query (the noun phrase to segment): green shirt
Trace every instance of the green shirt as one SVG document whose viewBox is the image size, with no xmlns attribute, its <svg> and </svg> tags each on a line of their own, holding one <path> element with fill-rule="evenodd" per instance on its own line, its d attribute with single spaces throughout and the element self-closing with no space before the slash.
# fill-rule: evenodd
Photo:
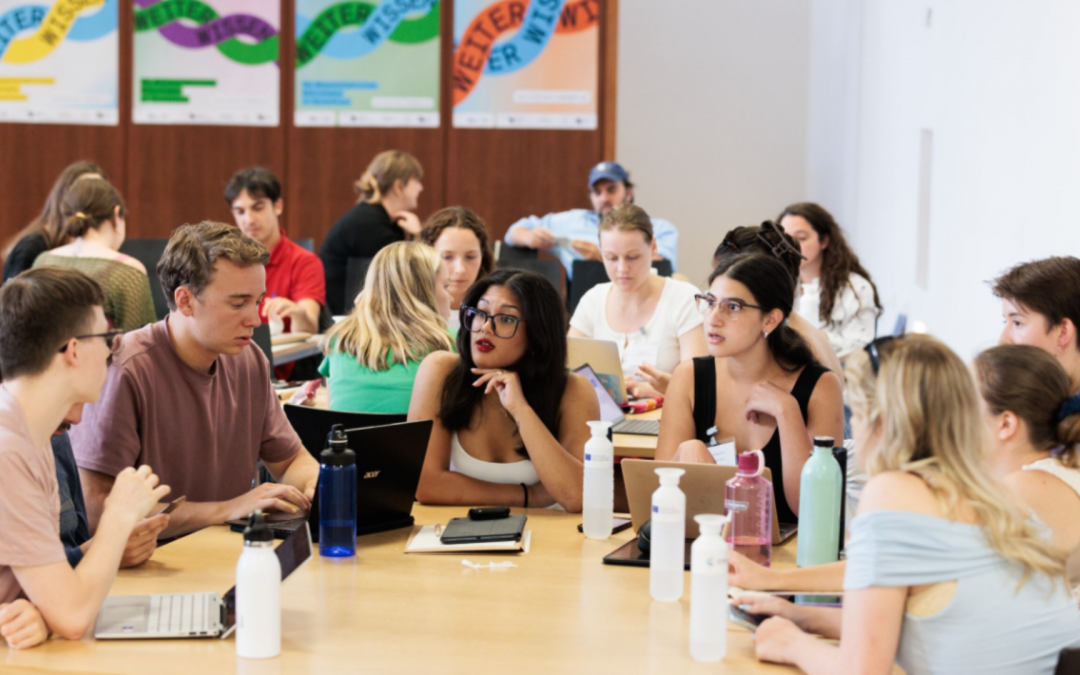
<svg viewBox="0 0 1080 675">
<path fill-rule="evenodd" d="M 76 257 L 44 253 L 35 260 L 34 267 L 55 266 L 74 268 L 85 273 L 100 284 L 106 295 L 105 315 L 117 330 L 132 331 L 157 321 L 149 280 L 147 275 L 132 267 L 119 261 L 93 257 Z"/>
<path fill-rule="evenodd" d="M 409 360 L 405 364 L 395 363 L 387 370 L 374 371 L 360 364 L 356 357 L 337 351 L 331 345 L 331 351 L 319 367 L 319 373 L 327 380 L 331 410 L 353 412 L 393 414 L 404 414 L 408 412 L 415 378 L 421 362 Z"/>
</svg>

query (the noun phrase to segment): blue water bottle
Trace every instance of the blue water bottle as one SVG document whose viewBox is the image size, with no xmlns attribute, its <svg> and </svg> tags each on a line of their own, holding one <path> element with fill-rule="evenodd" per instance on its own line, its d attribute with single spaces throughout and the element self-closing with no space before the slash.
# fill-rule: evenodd
<svg viewBox="0 0 1080 675">
<path fill-rule="evenodd" d="M 331 557 L 348 557 L 356 555 L 356 491 L 357 481 L 355 453 L 347 447 L 347 438 L 341 425 L 334 425 L 331 430 L 326 448 L 321 454 L 321 465 L 319 479 L 319 543 L 321 555 Z"/>
</svg>

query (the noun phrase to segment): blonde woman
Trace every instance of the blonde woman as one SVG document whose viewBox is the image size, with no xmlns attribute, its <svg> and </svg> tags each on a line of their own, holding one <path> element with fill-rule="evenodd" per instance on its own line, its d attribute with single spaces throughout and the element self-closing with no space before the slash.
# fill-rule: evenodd
<svg viewBox="0 0 1080 675">
<path fill-rule="evenodd" d="M 344 297 L 348 261 L 350 257 L 371 258 L 381 249 L 391 243 L 405 240 L 408 235 L 417 235 L 421 230 L 421 224 L 415 213 L 422 188 L 423 169 L 419 161 L 409 153 L 397 150 L 388 150 L 377 155 L 354 186 L 360 198 L 331 228 L 318 253 L 325 269 L 327 305 L 335 316 L 343 314 L 353 299 Z"/>
<path fill-rule="evenodd" d="M 929 673 L 1053 673 L 1061 649 L 1080 645 L 1080 612 L 1065 583 L 1065 554 L 1050 541 L 1046 528 L 1033 522 L 1030 514 L 1004 486 L 992 478 L 984 456 L 986 433 L 972 376 L 962 361 L 942 343 L 923 335 L 874 342 L 847 360 L 848 399 L 853 411 L 851 423 L 859 460 L 872 477 L 864 489 L 849 541 L 843 610 L 807 608 L 774 598 L 738 598 L 751 612 L 772 615 L 755 632 L 756 653 L 760 660 L 793 664 L 808 673 L 890 673 L 895 661 L 910 675 Z M 840 640 L 838 647 L 814 637 L 809 632 Z"/>
<path fill-rule="evenodd" d="M 448 274 L 435 249 L 418 242 L 396 242 L 376 254 L 367 272 L 365 287 L 350 315 L 333 327 L 324 340 L 323 349 L 327 356 L 318 370 L 328 381 L 331 409 L 371 413 L 408 413 L 414 380 L 422 360 L 433 351 L 453 351 L 454 340 L 447 327 L 451 298 L 447 289 Z"/>
</svg>

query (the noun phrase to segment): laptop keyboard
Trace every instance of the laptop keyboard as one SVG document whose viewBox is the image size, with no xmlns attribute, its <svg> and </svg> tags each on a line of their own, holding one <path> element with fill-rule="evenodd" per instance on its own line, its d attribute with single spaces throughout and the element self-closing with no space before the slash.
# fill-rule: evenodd
<svg viewBox="0 0 1080 675">
<path fill-rule="evenodd" d="M 182 635 L 209 635 L 215 619 L 219 614 L 219 604 L 214 594 L 204 593 L 153 595 L 150 599 L 150 607 L 148 621 L 148 633 L 168 633 Z"/>
<path fill-rule="evenodd" d="M 649 435 L 654 436 L 659 434 L 659 430 L 660 424 L 658 420 L 640 420 L 626 419 L 615 425 L 612 429 L 612 433 L 618 433 L 636 435 Z"/>
</svg>

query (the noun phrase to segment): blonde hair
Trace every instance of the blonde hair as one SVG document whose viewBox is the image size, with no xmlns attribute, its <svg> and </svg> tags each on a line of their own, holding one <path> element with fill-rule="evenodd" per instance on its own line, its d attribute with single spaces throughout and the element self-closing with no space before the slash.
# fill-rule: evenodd
<svg viewBox="0 0 1080 675">
<path fill-rule="evenodd" d="M 644 236 L 646 243 L 651 243 L 654 237 L 654 233 L 651 219 L 644 209 L 633 204 L 620 204 L 609 210 L 600 221 L 599 232 L 614 230 L 626 232 L 640 231 Z"/>
<path fill-rule="evenodd" d="M 960 358 L 942 343 L 930 337 L 914 335 L 879 344 L 880 374 L 875 377 L 866 351 L 858 351 L 848 358 L 845 368 L 850 406 L 865 419 L 869 429 L 880 430 L 880 439 L 871 450 L 864 467 L 870 475 L 888 471 L 902 471 L 919 476 L 931 490 L 946 515 L 952 515 L 962 501 L 972 507 L 992 549 L 1024 568 L 1021 584 L 1034 572 L 1064 578 L 1066 554 L 1040 535 L 1014 504 L 1006 488 L 990 477 L 986 464 L 987 432 L 981 414 L 972 375 Z"/>
<path fill-rule="evenodd" d="M 406 152 L 397 150 L 389 150 L 380 153 L 373 159 L 362 176 L 355 184 L 355 188 L 360 197 L 360 201 L 374 204 L 379 203 L 392 189 L 397 180 L 401 180 L 403 187 L 413 178 L 422 179 L 423 171 L 421 164 L 414 156 Z"/>
<path fill-rule="evenodd" d="M 396 242 L 385 247 L 373 258 L 366 276 L 364 289 L 351 314 L 332 328 L 323 340 L 323 353 L 339 352 L 355 357 L 361 365 L 374 371 L 388 370 L 392 365 L 421 360 L 433 351 L 453 349 L 454 343 L 448 331 L 447 321 L 438 313 L 436 294 L 437 272 L 441 261 L 436 250 L 421 242 Z"/>
</svg>

